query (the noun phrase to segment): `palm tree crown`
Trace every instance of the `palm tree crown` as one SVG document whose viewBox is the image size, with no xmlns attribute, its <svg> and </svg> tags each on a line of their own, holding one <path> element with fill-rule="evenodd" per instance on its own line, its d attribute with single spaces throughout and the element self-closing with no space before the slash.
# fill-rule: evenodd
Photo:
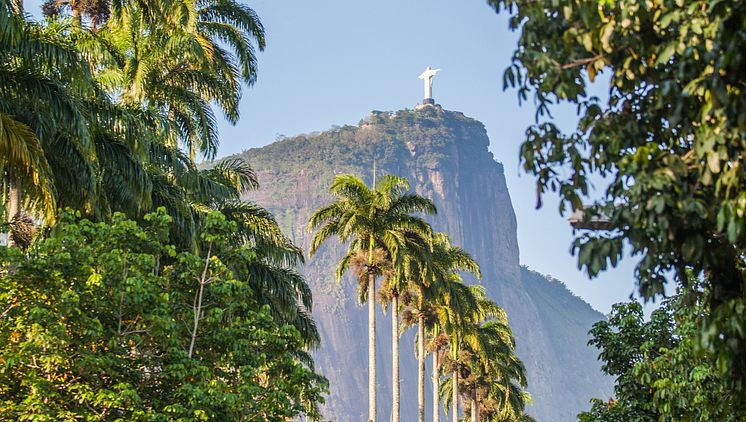
<svg viewBox="0 0 746 422">
<path fill-rule="evenodd" d="M 370 190 L 359 177 L 351 175 L 337 175 L 329 189 L 336 201 L 317 210 L 311 217 L 308 224 L 309 230 L 316 230 L 311 243 L 311 255 L 315 254 L 324 242 L 336 235 L 342 243 L 350 242 L 347 250 L 337 267 L 336 274 L 338 282 L 351 265 L 363 259 L 364 265 L 357 265 L 359 278 L 367 277 L 369 283 L 361 289 L 361 299 L 368 302 L 369 334 L 369 419 L 376 421 L 375 365 L 375 279 L 390 265 L 396 266 L 404 260 L 402 252 L 408 239 L 415 236 L 429 243 L 432 236 L 431 227 L 420 217 L 411 214 L 418 213 L 434 214 L 437 210 L 431 201 L 413 193 L 408 193 L 410 186 L 406 179 L 390 175 L 382 177 Z"/>
</svg>

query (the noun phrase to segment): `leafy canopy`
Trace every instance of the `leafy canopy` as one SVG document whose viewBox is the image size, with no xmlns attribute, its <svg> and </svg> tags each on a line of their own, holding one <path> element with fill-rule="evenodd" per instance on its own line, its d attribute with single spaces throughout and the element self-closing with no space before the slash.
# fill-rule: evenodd
<svg viewBox="0 0 746 422">
<path fill-rule="evenodd" d="M 746 390 L 746 276 L 743 253 L 746 248 L 746 175 L 743 164 L 746 151 L 746 74 L 746 3 L 736 0 L 711 1 L 655 0 L 542 0 L 488 0 L 496 10 L 509 12 L 511 29 L 520 31 L 520 38 L 509 69 L 504 74 L 505 87 L 515 87 L 522 102 L 532 96 L 537 106 L 537 123 L 529 128 L 521 152 L 524 169 L 537 177 L 538 205 L 545 191 L 558 192 L 562 208 L 585 209 L 587 215 L 608 216 L 612 231 L 580 234 L 573 245 L 581 265 L 592 277 L 619 261 L 627 244 L 639 259 L 635 274 L 641 294 L 647 298 L 662 294 L 667 275 L 675 273 L 686 292 L 694 293 L 685 272 L 705 273 L 712 283 L 706 302 L 711 308 L 701 330 L 702 347 L 716 353 L 722 370 L 732 375 L 733 389 Z M 567 134 L 550 122 L 543 122 L 553 103 L 565 102 L 577 105 L 579 124 Z M 608 75 L 608 99 L 589 97 L 588 88 L 600 72 Z M 597 191 L 591 193 L 593 179 Z"/>
<path fill-rule="evenodd" d="M 742 421 L 745 413 L 732 405 L 737 400 L 717 366 L 716 356 L 712 353 L 697 354 L 697 346 L 699 327 L 708 314 L 703 302 L 684 304 L 685 296 L 678 295 L 668 299 L 645 321 L 641 305 L 636 302 L 615 304 L 608 320 L 596 323 L 591 331 L 592 339 L 589 343 L 600 348 L 604 372 L 616 378 L 614 397 L 607 402 L 597 399 L 592 400 L 592 408 L 578 415 L 581 422 L 649 421 Z"/>
<path fill-rule="evenodd" d="M 0 420 L 209 420 L 239 420 L 247 415 L 262 420 L 282 420 L 304 414 L 316 419 L 328 382 L 314 371 L 300 334 L 292 325 L 276 323 L 269 306 L 259 306 L 249 278 L 230 269 L 242 262 L 246 265 L 260 257 L 249 247 L 238 247 L 228 241 L 237 226 L 218 212 L 209 213 L 201 235 L 203 243 L 211 245 L 209 258 L 205 253 L 179 252 L 167 242 L 171 218 L 161 209 L 145 216 L 145 228 L 117 213 L 111 224 L 82 220 L 73 212 L 64 212 L 50 237 L 33 245 L 27 257 L 17 248 L 0 248 L 0 411 Z M 194 306 L 200 280 L 208 280 L 204 287 L 204 306 L 198 310 Z M 188 355 L 194 318 L 199 318 L 192 359 Z"/>
</svg>

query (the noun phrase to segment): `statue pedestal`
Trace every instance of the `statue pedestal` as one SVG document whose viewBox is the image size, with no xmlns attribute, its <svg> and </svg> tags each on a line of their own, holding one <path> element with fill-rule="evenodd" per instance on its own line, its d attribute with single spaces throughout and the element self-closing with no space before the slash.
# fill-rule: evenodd
<svg viewBox="0 0 746 422">
<path fill-rule="evenodd" d="M 433 98 L 425 98 L 423 101 L 423 105 L 427 105 L 427 104 L 431 105 L 435 105 L 435 102 Z"/>
<path fill-rule="evenodd" d="M 441 105 L 435 103 L 432 99 L 427 99 L 431 101 L 425 101 L 424 100 L 422 104 L 417 104 L 413 109 L 417 111 L 422 110 L 428 108 L 432 108 L 438 110 L 442 110 L 442 109 Z"/>
</svg>

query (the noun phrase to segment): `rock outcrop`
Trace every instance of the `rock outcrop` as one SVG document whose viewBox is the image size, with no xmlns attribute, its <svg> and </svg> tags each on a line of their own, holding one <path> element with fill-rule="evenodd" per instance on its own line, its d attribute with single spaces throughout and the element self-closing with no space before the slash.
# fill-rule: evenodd
<svg viewBox="0 0 746 422">
<path fill-rule="evenodd" d="M 602 376 L 596 351 L 586 345 L 590 325 L 604 317 L 586 303 L 574 296 L 558 281 L 549 279 L 520 266 L 516 230 L 516 220 L 502 167 L 488 150 L 489 140 L 482 124 L 457 112 L 444 110 L 438 106 L 427 106 L 416 110 L 404 110 L 393 113 L 373 112 L 357 126 L 338 127 L 325 132 L 282 139 L 265 147 L 246 151 L 242 155 L 258 172 L 261 188 L 248 194 L 248 198 L 270 209 L 296 243 L 307 251 L 311 235 L 306 230 L 306 222 L 313 210 L 330 200 L 326 190 L 335 174 L 352 173 L 362 176 L 370 184 L 374 160 L 380 174 L 391 173 L 408 178 L 417 192 L 432 199 L 438 207 L 438 215 L 430 220 L 436 229 L 448 232 L 455 243 L 470 251 L 480 264 L 488 295 L 507 311 L 517 339 L 518 352 L 528 368 L 530 390 L 535 400 L 529 412 L 540 421 L 571 421 L 593 396 L 606 397 L 611 390 L 611 380 Z M 356 301 L 356 281 L 350 276 L 338 285 L 334 277 L 334 270 L 344 246 L 331 243 L 318 254 L 308 260 L 303 270 L 314 292 L 314 313 L 322 338 L 322 346 L 314 353 L 317 366 L 330 381 L 331 389 L 325 408 L 326 418 L 339 421 L 363 421 L 367 415 L 367 313 Z M 378 314 L 379 419 L 388 421 L 390 410 L 391 351 L 389 315 Z M 402 421 L 416 421 L 416 362 L 414 356 L 413 333 L 409 332 L 401 338 Z"/>
</svg>

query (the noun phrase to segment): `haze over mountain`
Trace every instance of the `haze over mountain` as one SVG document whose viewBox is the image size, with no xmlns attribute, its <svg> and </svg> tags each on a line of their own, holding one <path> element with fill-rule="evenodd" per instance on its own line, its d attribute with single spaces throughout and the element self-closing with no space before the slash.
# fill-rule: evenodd
<svg viewBox="0 0 746 422">
<path fill-rule="evenodd" d="M 390 113 L 374 111 L 357 126 L 336 127 L 324 132 L 282 139 L 262 148 L 252 149 L 240 154 L 258 172 L 261 188 L 247 196 L 274 212 L 283 229 L 307 252 L 311 235 L 306 230 L 306 223 L 312 211 L 329 200 L 328 187 L 335 174 L 350 173 L 360 175 L 370 184 L 375 159 L 379 173 L 391 173 L 408 178 L 417 192 L 432 199 L 438 208 L 438 215 L 431 219 L 435 229 L 448 232 L 454 242 L 469 251 L 481 265 L 484 284 L 490 297 L 507 311 L 516 337 L 519 355 L 527 367 L 530 391 L 535 399 L 530 414 L 543 421 L 571 421 L 579 411 L 587 408 L 590 397 L 608 397 L 611 391 L 611 380 L 601 374 L 596 350 L 586 346 L 590 326 L 604 316 L 569 291 L 562 283 L 520 266 L 515 217 L 502 166 L 488 150 L 489 141 L 483 124 L 458 112 L 444 110 L 438 105 Z M 340 284 L 335 282 L 334 269 L 344 249 L 332 243 L 307 262 L 303 270 L 313 290 L 315 304 L 313 312 L 322 336 L 322 347 L 314 353 L 318 368 L 330 381 L 331 389 L 324 415 L 331 420 L 364 420 L 367 414 L 367 358 L 366 313 L 356 301 L 356 281 L 349 276 Z M 389 419 L 391 363 L 389 315 L 378 314 L 379 416 L 384 421 Z M 413 352 L 414 336 L 412 330 L 401 338 L 402 420 L 416 420 L 416 363 Z"/>
</svg>

